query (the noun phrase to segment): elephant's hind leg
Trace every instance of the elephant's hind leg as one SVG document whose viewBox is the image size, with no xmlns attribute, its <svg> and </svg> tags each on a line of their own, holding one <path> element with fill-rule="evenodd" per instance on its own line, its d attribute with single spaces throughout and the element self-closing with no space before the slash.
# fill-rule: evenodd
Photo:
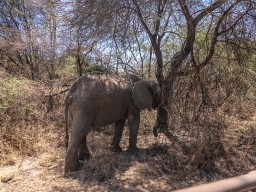
<svg viewBox="0 0 256 192">
<path fill-rule="evenodd" d="M 121 152 L 122 150 L 121 146 L 120 148 L 120 143 L 124 127 L 125 122 L 125 118 L 124 120 L 120 120 L 115 123 L 114 134 L 112 143 L 111 150 L 115 152 Z"/>
<path fill-rule="evenodd" d="M 79 162 L 78 152 L 81 144 L 84 144 L 83 140 L 86 136 L 88 133 L 90 122 L 87 121 L 86 118 L 81 118 L 81 114 L 77 113 L 78 114 L 73 115 L 72 125 L 71 144 L 68 150 L 65 160 L 65 172 L 74 171 L 76 171 L 80 169 L 82 165 Z"/>
<path fill-rule="evenodd" d="M 79 158 L 79 160 L 85 160 L 90 158 L 91 156 L 89 150 L 87 146 L 86 136 L 85 136 L 82 141 L 80 145 L 78 154 Z"/>
</svg>

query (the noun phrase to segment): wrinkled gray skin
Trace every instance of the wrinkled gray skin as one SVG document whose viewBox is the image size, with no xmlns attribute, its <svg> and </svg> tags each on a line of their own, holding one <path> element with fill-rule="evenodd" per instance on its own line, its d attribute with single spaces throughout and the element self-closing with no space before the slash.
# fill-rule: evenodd
<svg viewBox="0 0 256 192">
<path fill-rule="evenodd" d="M 123 151 L 122 150 L 119 144 L 121 139 L 124 126 L 126 119 L 128 119 L 129 129 L 129 146 L 127 151 L 132 153 L 136 151 L 137 135 L 140 122 L 140 111 L 146 109 L 157 108 L 160 103 L 159 95 L 160 91 L 159 85 L 155 81 L 149 80 L 143 80 L 139 77 L 135 75 L 129 75 L 123 78 L 118 76 L 98 74 L 89 74 L 81 77 L 73 83 L 65 100 L 66 141 L 66 146 L 68 142 L 67 125 L 68 111 L 69 111 L 72 121 L 71 145 L 68 149 L 65 161 L 65 172 L 72 171 L 77 171 L 80 167 L 79 160 L 89 159 L 90 155 L 86 142 L 86 137 L 90 130 L 98 127 L 102 127 L 110 124 L 115 123 L 114 134 L 111 149 L 114 151 Z"/>
</svg>

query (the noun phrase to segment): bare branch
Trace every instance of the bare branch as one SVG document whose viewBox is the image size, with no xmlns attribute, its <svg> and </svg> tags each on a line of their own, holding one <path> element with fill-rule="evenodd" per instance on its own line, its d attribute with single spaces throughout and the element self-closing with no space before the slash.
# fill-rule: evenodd
<svg viewBox="0 0 256 192">
<path fill-rule="evenodd" d="M 214 35 L 213 35 L 211 44 L 210 49 L 207 56 L 206 57 L 204 61 L 200 63 L 198 67 L 199 67 L 200 70 L 209 62 L 212 57 L 214 53 L 216 44 L 217 44 L 218 40 L 217 40 L 219 35 L 222 34 L 219 31 L 219 30 L 221 23 L 230 11 L 240 2 L 242 1 L 240 0 L 238 0 L 234 3 L 222 14 L 217 23 L 214 31 Z M 233 23 L 237 24 L 236 23 L 242 18 L 239 17 L 237 21 Z M 230 27 L 229 30 L 231 29 Z"/>
<path fill-rule="evenodd" d="M 145 21 L 142 14 L 140 7 L 137 2 L 136 0 L 132 0 L 132 1 L 135 6 L 136 12 L 143 26 L 147 32 L 150 38 L 154 37 L 153 36 L 153 35 Z"/>
<path fill-rule="evenodd" d="M 199 21 L 202 21 L 200 20 L 211 12 L 218 8 L 228 0 L 218 0 L 205 9 L 200 13 L 198 15 L 194 20 L 194 24 L 197 25 Z"/>
</svg>

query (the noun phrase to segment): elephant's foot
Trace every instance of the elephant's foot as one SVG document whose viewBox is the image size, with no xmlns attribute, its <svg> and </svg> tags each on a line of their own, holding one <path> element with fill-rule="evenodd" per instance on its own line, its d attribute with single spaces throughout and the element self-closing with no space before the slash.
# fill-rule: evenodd
<svg viewBox="0 0 256 192">
<path fill-rule="evenodd" d="M 118 146 L 111 145 L 111 151 L 116 152 L 122 152 L 122 148 L 118 145 Z"/>
<path fill-rule="evenodd" d="M 67 162 L 65 164 L 65 172 L 72 172 L 80 170 L 82 168 L 82 164 L 78 161 L 76 162 L 71 163 Z"/>
<path fill-rule="evenodd" d="M 131 147 L 129 146 L 127 150 L 127 152 L 133 154 L 138 152 L 139 150 L 139 148 L 135 147 Z"/>
<path fill-rule="evenodd" d="M 80 164 L 79 162 L 77 154 L 75 157 L 71 152 L 72 151 L 69 151 L 65 159 L 65 166 L 64 170 L 65 172 L 69 172 L 78 171 L 82 166 L 81 162 Z"/>
</svg>

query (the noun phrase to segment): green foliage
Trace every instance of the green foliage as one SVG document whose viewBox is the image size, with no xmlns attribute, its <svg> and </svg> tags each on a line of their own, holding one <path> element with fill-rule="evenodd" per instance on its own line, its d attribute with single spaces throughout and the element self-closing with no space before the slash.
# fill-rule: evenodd
<svg viewBox="0 0 256 192">
<path fill-rule="evenodd" d="M 74 57 L 70 56 L 69 56 L 65 59 L 65 63 L 68 65 L 75 65 L 76 61 Z"/>
<path fill-rule="evenodd" d="M 102 66 L 98 65 L 88 65 L 90 66 L 86 68 L 81 72 L 84 74 L 92 73 L 97 72 L 103 73 L 107 71 L 107 69 Z"/>
<path fill-rule="evenodd" d="M 5 81 L 0 82 L 0 89 L 2 90 L 6 89 L 9 90 L 11 94 L 14 94 L 18 92 L 19 88 L 19 87 L 21 84 L 21 80 L 17 80 L 16 78 L 11 78 L 13 79 L 9 79 Z"/>
<path fill-rule="evenodd" d="M 76 75 L 78 72 L 78 68 L 76 62 L 76 58 L 72 56 L 68 56 L 65 60 L 65 62 L 64 66 L 60 67 L 57 71 L 60 75 Z M 96 72 L 103 73 L 107 71 L 107 69 L 103 66 L 91 63 L 85 60 L 82 67 L 83 68 L 82 73 L 83 74 L 93 73 Z"/>
<path fill-rule="evenodd" d="M 69 74 L 73 74 L 76 73 L 76 68 L 75 64 L 67 64 L 60 70 L 62 71 Z"/>
<path fill-rule="evenodd" d="M 3 81 L 0 82 L 0 92 L 3 94 L 0 94 L 0 109 L 5 109 L 12 105 L 13 103 L 12 97 L 17 95 L 19 92 L 20 88 L 19 88 L 22 83 L 20 82 L 22 81 L 15 79 L 17 78 L 13 78 L 11 79 L 10 79 Z"/>
<path fill-rule="evenodd" d="M 65 62 L 64 66 L 62 66 L 57 69 L 57 73 L 61 75 L 61 76 L 64 75 L 76 74 L 76 62 L 74 57 L 70 56 L 66 57 L 68 58 L 65 58 L 64 64 Z"/>
<path fill-rule="evenodd" d="M 36 110 L 36 104 L 28 100 L 32 98 L 25 98 L 29 96 L 28 95 L 27 93 L 30 89 L 30 87 L 29 80 L 24 79 L 20 79 L 13 77 L 5 75 L 4 71 L 0 73 L 3 77 L 3 78 L 0 82 L 0 93 L 1 91 L 0 98 L 0 115 L 2 115 L 3 119 L 0 118 L 0 121 L 4 119 L 8 119 L 12 115 L 22 118 L 28 115 L 32 115 L 35 114 Z M 10 112 L 12 114 L 7 114 Z"/>
</svg>

